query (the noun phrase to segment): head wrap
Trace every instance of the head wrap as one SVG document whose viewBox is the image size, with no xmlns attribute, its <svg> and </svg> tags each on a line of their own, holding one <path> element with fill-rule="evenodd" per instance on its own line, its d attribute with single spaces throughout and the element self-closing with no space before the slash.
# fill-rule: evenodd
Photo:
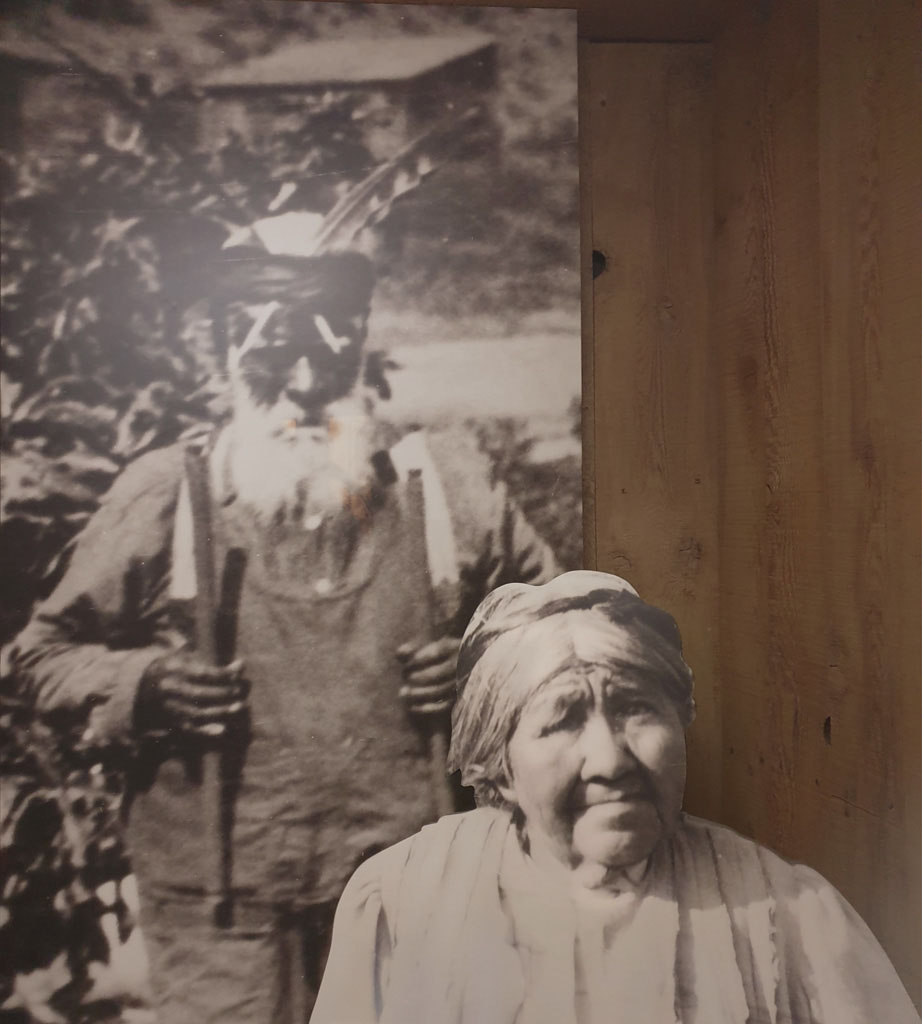
<svg viewBox="0 0 922 1024">
<path fill-rule="evenodd" d="M 508 584 L 493 591 L 477 608 L 463 637 L 458 660 L 458 700 L 454 709 L 449 769 L 461 769 L 464 784 L 473 785 L 480 803 L 503 803 L 497 788 L 506 780 L 506 750 L 523 709 L 540 684 L 575 663 L 612 664 L 623 651 L 623 635 L 628 633 L 638 664 L 649 670 L 643 674 L 675 703 L 683 724 L 688 725 L 694 717 L 693 676 L 682 656 L 681 637 L 673 616 L 643 601 L 626 580 L 604 573 L 581 570 L 566 573 L 544 585 Z"/>
<path fill-rule="evenodd" d="M 366 313 L 370 306 L 374 280 L 373 265 L 367 257 L 357 252 L 341 252 L 312 256 L 274 255 L 248 248 L 226 251 L 215 265 L 215 295 L 226 304 L 233 301 L 256 304 L 275 300 L 316 305 L 317 311 L 351 316 Z"/>
</svg>

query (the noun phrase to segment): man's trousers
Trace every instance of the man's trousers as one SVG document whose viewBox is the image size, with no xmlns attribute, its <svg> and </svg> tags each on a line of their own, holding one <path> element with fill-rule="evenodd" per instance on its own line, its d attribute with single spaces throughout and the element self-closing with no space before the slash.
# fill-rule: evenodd
<svg viewBox="0 0 922 1024">
<path fill-rule="evenodd" d="M 142 929 L 150 963 L 152 993 L 160 1024 L 307 1024 L 313 1007 L 330 943 L 335 902 L 297 911 L 275 910 L 263 907 L 235 907 L 233 924 L 221 929 L 209 920 L 208 908 L 200 901 L 173 901 L 142 904 Z"/>
</svg>

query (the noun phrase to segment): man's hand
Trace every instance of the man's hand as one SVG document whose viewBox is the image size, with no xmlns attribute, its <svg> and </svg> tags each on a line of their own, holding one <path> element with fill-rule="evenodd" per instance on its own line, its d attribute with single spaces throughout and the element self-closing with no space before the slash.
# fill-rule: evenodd
<svg viewBox="0 0 922 1024">
<path fill-rule="evenodd" d="M 412 716 L 444 715 L 453 707 L 456 697 L 456 665 L 461 638 L 443 637 L 434 641 L 419 645 L 412 642 L 402 645 L 395 653 L 402 664 L 405 683 L 398 693 Z"/>
<path fill-rule="evenodd" d="M 142 676 L 135 708 L 135 722 L 139 732 L 177 731 L 190 735 L 215 738 L 223 735 L 231 724 L 240 720 L 246 708 L 248 685 L 242 674 L 243 666 L 241 660 L 220 668 L 208 665 L 193 652 L 182 650 L 159 657 L 149 665 Z"/>
</svg>

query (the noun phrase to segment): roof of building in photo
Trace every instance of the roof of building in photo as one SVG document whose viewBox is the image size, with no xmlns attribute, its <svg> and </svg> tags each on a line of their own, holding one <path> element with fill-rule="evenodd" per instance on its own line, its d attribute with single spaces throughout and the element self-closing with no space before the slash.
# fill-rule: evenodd
<svg viewBox="0 0 922 1024">
<path fill-rule="evenodd" d="M 453 62 L 484 53 L 495 44 L 491 37 L 477 32 L 456 35 L 409 37 L 405 35 L 363 40 L 350 39 L 313 41 L 295 44 L 214 72 L 205 78 L 201 84 L 209 92 L 258 88 L 278 88 L 311 89 L 327 85 L 409 81 Z"/>
</svg>

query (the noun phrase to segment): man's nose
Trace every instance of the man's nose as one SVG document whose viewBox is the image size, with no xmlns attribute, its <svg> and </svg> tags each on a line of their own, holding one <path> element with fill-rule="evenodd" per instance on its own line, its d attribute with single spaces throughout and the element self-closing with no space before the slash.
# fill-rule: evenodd
<svg viewBox="0 0 922 1024">
<path fill-rule="evenodd" d="M 295 401 L 302 404 L 309 398 L 314 386 L 314 375 L 307 356 L 301 356 L 290 371 L 285 390 L 286 396 Z"/>
<path fill-rule="evenodd" d="M 585 725 L 580 739 L 583 757 L 581 776 L 586 781 L 595 778 L 607 780 L 615 780 L 633 764 L 633 757 L 622 728 L 615 722 L 610 721 L 603 712 L 597 711 L 590 716 Z"/>
</svg>

